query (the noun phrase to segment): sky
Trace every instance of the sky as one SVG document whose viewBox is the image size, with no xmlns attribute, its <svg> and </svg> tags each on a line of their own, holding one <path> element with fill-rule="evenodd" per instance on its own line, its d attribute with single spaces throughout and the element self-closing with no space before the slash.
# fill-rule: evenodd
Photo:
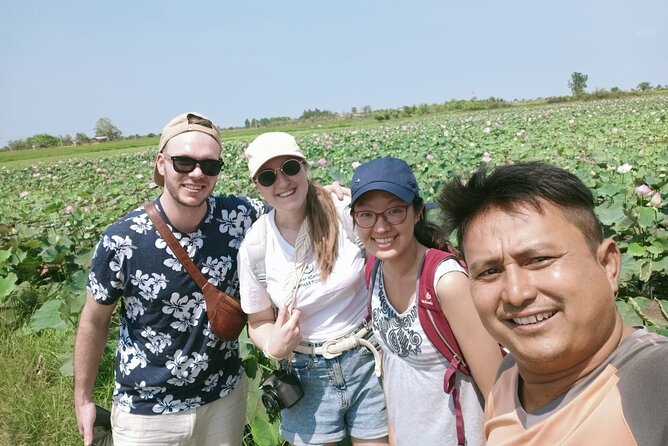
<svg viewBox="0 0 668 446">
<path fill-rule="evenodd" d="M 299 117 L 304 110 L 316 108 L 347 113 L 352 107 L 391 108 L 460 99 L 496 97 L 511 100 L 571 94 L 567 84 L 573 71 L 588 75 L 587 90 L 617 87 L 628 91 L 641 83 L 668 85 L 668 0 L 489 0 L 449 1 L 445 0 L 229 1 L 116 0 L 107 2 L 84 0 L 0 0 L 0 145 L 41 133 L 72 136 L 80 132 L 93 137 L 97 119 L 107 117 L 126 135 L 160 133 L 162 126 L 176 115 L 188 111 L 201 112 L 223 127 L 243 126 L 245 119 L 282 116 Z"/>
</svg>

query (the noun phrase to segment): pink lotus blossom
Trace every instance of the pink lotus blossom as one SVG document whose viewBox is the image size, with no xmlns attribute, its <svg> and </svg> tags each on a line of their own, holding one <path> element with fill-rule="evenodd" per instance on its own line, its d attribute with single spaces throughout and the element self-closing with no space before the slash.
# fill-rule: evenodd
<svg viewBox="0 0 668 446">
<path fill-rule="evenodd" d="M 617 168 L 617 172 L 623 174 L 628 173 L 632 170 L 633 166 L 628 164 L 629 163 L 625 163 Z"/>
<path fill-rule="evenodd" d="M 484 152 L 482 160 L 485 163 L 489 163 L 492 159 L 492 158 L 489 152 Z"/>
<path fill-rule="evenodd" d="M 353 169 L 357 169 L 361 164 L 360 162 L 356 161 L 351 164 L 351 167 L 352 165 Z"/>
<path fill-rule="evenodd" d="M 490 127 L 486 127 L 483 129 L 483 133 L 489 133 L 491 132 L 491 128 Z"/>
<path fill-rule="evenodd" d="M 648 204 L 654 207 L 658 207 L 660 206 L 662 202 L 662 198 L 660 193 L 659 192 L 655 192 L 652 197 Z"/>
<path fill-rule="evenodd" d="M 427 154 L 426 157 L 427 161 L 432 161 L 434 160 L 434 156 L 431 154 Z"/>
<path fill-rule="evenodd" d="M 65 213 L 70 214 L 74 212 L 75 208 L 73 205 L 70 204 L 65 207 Z"/>
<path fill-rule="evenodd" d="M 613 127 L 612 129 L 612 133 L 615 134 L 620 130 L 616 127 Z"/>
<path fill-rule="evenodd" d="M 641 185 L 635 188 L 635 194 L 641 196 L 647 196 L 652 195 L 653 191 L 648 185 L 644 184 Z"/>
<path fill-rule="evenodd" d="M 22 191 L 19 195 L 20 198 L 22 198 L 26 197 L 29 193 L 28 191 Z"/>
<path fill-rule="evenodd" d="M 323 158 L 321 158 L 318 162 L 321 167 L 323 167 L 327 165 L 328 163 L 327 159 Z"/>
</svg>

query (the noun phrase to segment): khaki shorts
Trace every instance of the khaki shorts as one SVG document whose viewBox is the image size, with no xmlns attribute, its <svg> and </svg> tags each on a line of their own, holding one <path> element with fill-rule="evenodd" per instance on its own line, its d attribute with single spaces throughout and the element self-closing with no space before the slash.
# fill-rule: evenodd
<svg viewBox="0 0 668 446">
<path fill-rule="evenodd" d="M 113 436 L 113 445 L 118 446 L 136 446 L 141 445 L 164 446 L 241 446 L 245 424 L 247 395 L 247 383 L 243 372 L 241 378 L 233 391 L 229 394 L 211 403 L 195 408 L 177 413 L 154 415 L 139 415 L 122 412 L 114 404 L 111 416 Z"/>
</svg>

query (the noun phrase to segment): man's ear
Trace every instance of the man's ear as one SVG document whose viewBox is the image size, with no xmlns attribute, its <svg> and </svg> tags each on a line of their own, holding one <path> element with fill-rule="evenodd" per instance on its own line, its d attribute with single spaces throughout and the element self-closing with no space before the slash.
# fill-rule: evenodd
<svg viewBox="0 0 668 446">
<path fill-rule="evenodd" d="M 614 293 L 618 292 L 618 286 L 621 270 L 621 254 L 619 248 L 612 239 L 606 239 L 601 244 L 597 250 L 597 260 L 606 271 L 607 278 Z"/>
<path fill-rule="evenodd" d="M 165 176 L 165 169 L 164 164 L 165 160 L 164 157 L 165 157 L 164 153 L 160 152 L 157 155 L 156 162 L 156 166 L 160 175 Z"/>
</svg>

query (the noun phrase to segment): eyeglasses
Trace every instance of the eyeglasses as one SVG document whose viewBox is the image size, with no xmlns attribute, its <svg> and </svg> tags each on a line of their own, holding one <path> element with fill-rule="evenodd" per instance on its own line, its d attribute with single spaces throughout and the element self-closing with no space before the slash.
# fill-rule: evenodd
<svg viewBox="0 0 668 446">
<path fill-rule="evenodd" d="M 295 159 L 288 159 L 278 169 L 267 169 L 260 172 L 256 177 L 254 181 L 265 187 L 270 187 L 276 182 L 278 170 L 287 176 L 296 176 L 301 171 L 302 161 Z"/>
<path fill-rule="evenodd" d="M 224 162 L 220 159 L 206 159 L 200 160 L 185 156 L 170 156 L 175 171 L 179 173 L 189 173 L 193 171 L 198 164 L 203 173 L 208 176 L 215 176 L 219 174 Z"/>
<path fill-rule="evenodd" d="M 391 225 L 398 225 L 403 223 L 407 216 L 407 210 L 411 205 L 406 205 L 404 206 L 397 206 L 389 208 L 380 213 L 364 210 L 366 211 L 357 211 L 352 214 L 355 223 L 362 228 L 371 228 L 376 224 L 378 217 L 382 217 Z"/>
</svg>

